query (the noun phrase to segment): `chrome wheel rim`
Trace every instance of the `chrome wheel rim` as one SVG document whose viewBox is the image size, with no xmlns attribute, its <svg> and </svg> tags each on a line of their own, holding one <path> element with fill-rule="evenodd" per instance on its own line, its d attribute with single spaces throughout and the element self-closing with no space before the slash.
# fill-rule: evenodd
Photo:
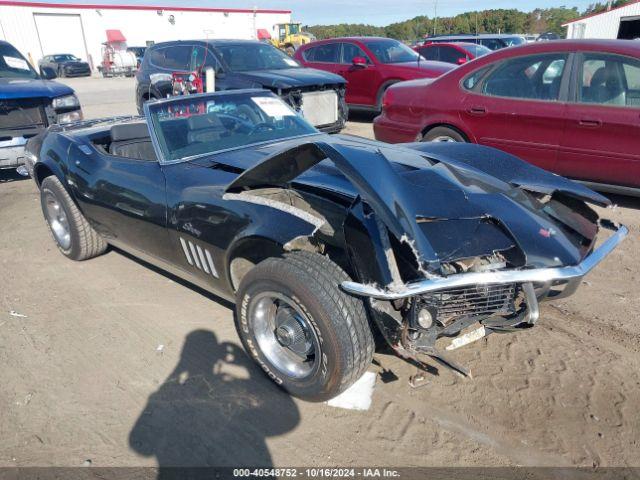
<svg viewBox="0 0 640 480">
<path fill-rule="evenodd" d="M 68 219 L 64 209 L 54 194 L 48 191 L 45 194 L 45 213 L 48 223 L 55 238 L 60 247 L 66 250 L 71 246 L 71 239 Z"/>
<path fill-rule="evenodd" d="M 250 311 L 250 320 L 253 333 L 262 353 L 279 372 L 292 378 L 301 379 L 310 376 L 318 365 L 320 357 L 320 344 L 316 333 L 308 317 L 297 303 L 285 295 L 275 292 L 263 292 L 254 297 L 253 305 Z"/>
<path fill-rule="evenodd" d="M 457 140 L 452 137 L 445 135 L 440 135 L 442 136 L 438 136 L 432 139 L 431 142 L 457 142 Z"/>
</svg>

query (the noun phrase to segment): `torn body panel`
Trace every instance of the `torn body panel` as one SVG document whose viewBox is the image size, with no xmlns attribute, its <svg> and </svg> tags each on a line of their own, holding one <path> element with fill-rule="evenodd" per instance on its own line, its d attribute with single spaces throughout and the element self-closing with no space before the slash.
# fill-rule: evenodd
<svg viewBox="0 0 640 480">
<path fill-rule="evenodd" d="M 626 230 L 620 230 L 604 249 L 589 257 L 598 229 L 597 216 L 583 201 L 606 204 L 607 200 L 579 185 L 530 166 L 522 166 L 520 161 L 489 149 L 479 152 L 479 160 L 462 154 L 459 161 L 419 148 L 390 148 L 365 142 L 341 140 L 305 142 L 272 155 L 242 174 L 226 188 L 227 192 L 248 192 L 277 186 L 297 190 L 311 187 L 323 190 L 322 175 L 341 173 L 353 187 L 349 193 L 353 200 L 344 219 L 344 247 L 356 281 L 343 283 L 344 290 L 367 298 L 370 314 L 389 343 L 403 356 L 425 353 L 446 362 L 445 357 L 434 345 L 439 337 L 454 337 L 471 325 L 479 322 L 489 332 L 531 327 L 538 316 L 538 300 L 550 294 L 552 285 L 564 283 L 571 292 L 576 279 L 582 276 L 624 237 Z M 481 160 L 491 154 L 498 159 L 486 167 Z"/>
<path fill-rule="evenodd" d="M 360 197 L 395 238 L 408 244 L 416 258 L 416 276 L 405 281 L 417 279 L 423 270 L 436 275 L 444 275 L 443 264 L 482 255 L 490 256 L 498 252 L 507 252 L 513 267 L 549 267 L 578 264 L 587 253 L 596 233 L 586 228 L 575 231 L 576 220 L 565 213 L 551 215 L 544 211 L 545 205 L 534 196 L 513 185 L 461 164 L 460 169 L 434 161 L 418 152 L 407 149 L 402 150 L 402 163 L 386 158 L 399 156 L 397 148 L 374 147 L 356 142 L 313 141 L 300 144 L 271 156 L 242 174 L 225 189 L 231 192 L 268 186 L 309 185 L 323 188 L 314 175 L 313 169 L 327 158 L 353 187 L 351 194 L 354 199 Z M 540 183 L 552 174 L 536 172 Z M 539 231 L 555 232 L 542 240 Z M 562 197 L 551 189 L 554 200 L 562 202 Z"/>
</svg>

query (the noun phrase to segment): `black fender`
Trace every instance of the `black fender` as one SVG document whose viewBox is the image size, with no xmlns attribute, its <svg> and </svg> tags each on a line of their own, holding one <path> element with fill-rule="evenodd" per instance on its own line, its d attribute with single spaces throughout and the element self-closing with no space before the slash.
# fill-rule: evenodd
<svg viewBox="0 0 640 480">
<path fill-rule="evenodd" d="M 71 140 L 61 135 L 50 135 L 45 133 L 41 144 L 38 149 L 37 154 L 38 160 L 34 165 L 33 177 L 39 188 L 43 179 L 50 174 L 55 175 L 75 200 L 67 181 L 69 171 L 67 162 L 69 151 L 73 143 Z M 29 149 L 33 147 L 28 144 L 27 148 Z M 35 137 L 30 142 L 33 140 L 37 141 Z"/>
<path fill-rule="evenodd" d="M 224 262 L 228 285 L 233 288 L 237 286 L 238 282 L 234 282 L 232 272 L 232 262 L 237 258 L 244 258 L 255 264 L 270 257 L 281 256 L 286 252 L 306 248 L 313 248 L 312 238 L 314 234 L 321 225 L 321 219 L 312 219 L 310 215 L 305 212 L 292 210 L 288 211 L 283 210 L 284 206 L 273 202 L 253 203 L 261 201 L 250 195 L 225 195 L 226 200 L 250 203 L 250 208 L 255 211 L 249 217 L 256 220 L 249 223 L 236 234 L 226 250 Z"/>
</svg>

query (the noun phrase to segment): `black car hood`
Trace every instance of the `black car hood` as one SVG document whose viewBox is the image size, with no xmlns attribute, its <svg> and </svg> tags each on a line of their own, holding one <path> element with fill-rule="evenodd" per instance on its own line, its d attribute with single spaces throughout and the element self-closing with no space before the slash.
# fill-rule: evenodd
<svg viewBox="0 0 640 480">
<path fill-rule="evenodd" d="M 515 244 L 525 256 L 526 266 L 539 267 L 574 265 L 580 262 L 588 252 L 575 239 L 575 228 L 591 243 L 598 228 L 575 219 L 571 213 L 564 212 L 566 217 L 546 210 L 526 191 L 548 194 L 560 193 L 573 199 L 604 205 L 610 203 L 607 199 L 579 184 L 536 168 L 500 151 L 479 146 L 445 147 L 420 144 L 396 146 L 343 136 L 319 136 L 289 142 L 281 151 L 268 155 L 264 160 L 249 168 L 227 187 L 226 192 L 240 192 L 253 189 L 294 184 L 329 190 L 361 199 L 368 204 L 396 238 L 411 245 L 418 259 L 428 269 L 437 270 L 440 263 L 479 254 L 477 248 L 484 248 L 487 255 Z M 489 231 L 481 225 L 487 223 L 498 226 L 502 234 L 493 231 L 486 237 L 496 245 L 482 245 L 477 236 Z"/>
<path fill-rule="evenodd" d="M 339 85 L 347 83 L 343 78 L 335 74 L 316 69 L 300 67 L 294 68 L 238 72 L 237 75 L 267 88 L 273 88 L 286 89 L 312 86 L 331 85 Z"/>
</svg>

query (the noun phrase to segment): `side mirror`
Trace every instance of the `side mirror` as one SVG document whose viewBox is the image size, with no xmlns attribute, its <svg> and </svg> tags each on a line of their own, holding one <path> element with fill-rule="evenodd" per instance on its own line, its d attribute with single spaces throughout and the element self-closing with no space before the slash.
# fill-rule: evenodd
<svg viewBox="0 0 640 480">
<path fill-rule="evenodd" d="M 463 64 L 467 63 L 468 59 L 467 57 L 459 57 L 456 63 L 459 65 L 463 65 Z"/>
<path fill-rule="evenodd" d="M 57 78 L 57 76 L 56 72 L 53 68 L 49 67 L 42 67 L 41 70 L 42 77 L 46 80 L 51 80 Z"/>
<path fill-rule="evenodd" d="M 219 69 L 216 69 L 215 73 L 215 77 L 219 79 L 225 78 L 226 74 L 223 70 Z"/>
<path fill-rule="evenodd" d="M 367 62 L 366 58 L 362 57 L 354 57 L 352 60 L 352 65 L 356 67 L 362 68 L 366 68 L 367 66 Z"/>
</svg>

